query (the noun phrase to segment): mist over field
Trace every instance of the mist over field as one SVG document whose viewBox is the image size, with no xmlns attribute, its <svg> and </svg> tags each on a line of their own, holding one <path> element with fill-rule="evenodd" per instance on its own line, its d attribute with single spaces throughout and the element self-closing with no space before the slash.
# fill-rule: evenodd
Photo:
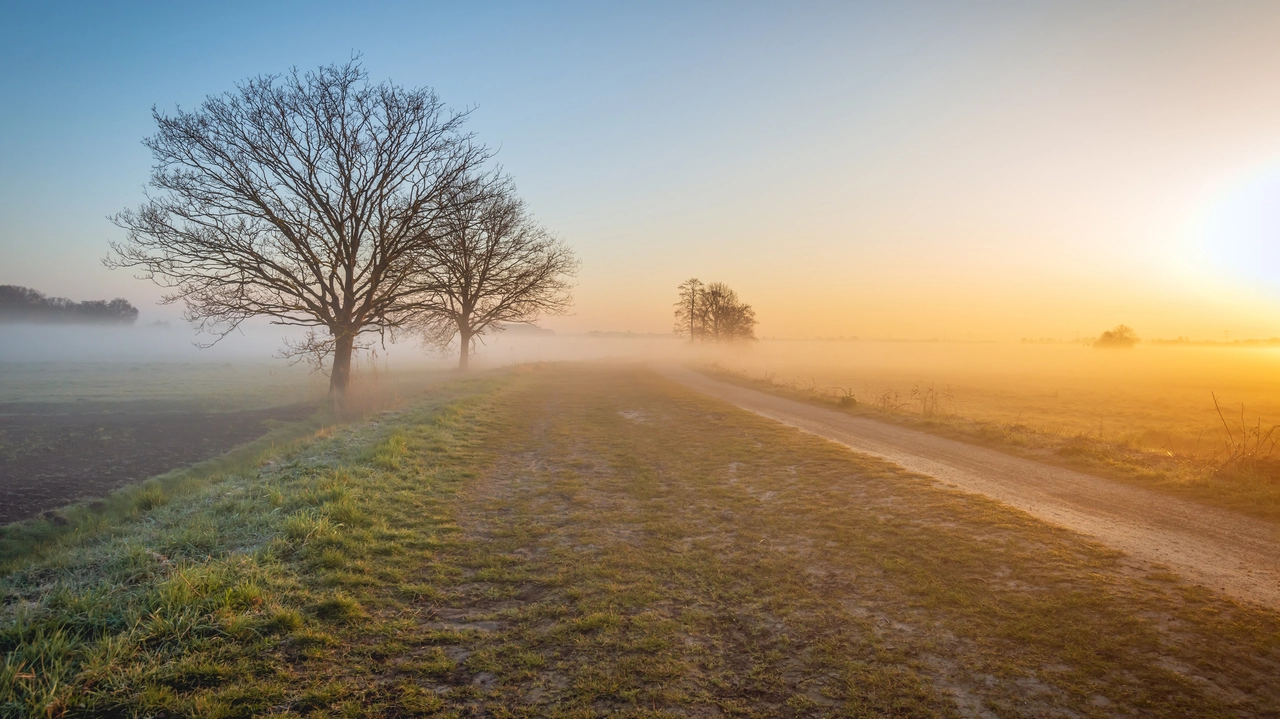
<svg viewBox="0 0 1280 719">
<path fill-rule="evenodd" d="M 210 347 L 197 346 L 218 338 L 196 334 L 189 326 L 179 322 L 163 326 L 109 327 L 42 325 L 0 325 L 0 362 L 250 362 L 289 366 L 285 360 L 277 358 L 284 339 L 301 335 L 297 330 L 261 324 L 245 326 Z M 515 362 L 594 359 L 611 357 L 641 359 L 693 355 L 674 336 L 642 335 L 631 337 L 551 334 L 534 336 L 511 333 L 496 333 L 476 349 L 477 362 L 493 367 Z M 456 363 L 455 351 L 443 353 L 422 346 L 420 339 L 409 337 L 384 345 L 374 335 L 372 349 L 361 354 L 365 362 L 375 358 L 401 366 L 450 366 Z"/>
</svg>

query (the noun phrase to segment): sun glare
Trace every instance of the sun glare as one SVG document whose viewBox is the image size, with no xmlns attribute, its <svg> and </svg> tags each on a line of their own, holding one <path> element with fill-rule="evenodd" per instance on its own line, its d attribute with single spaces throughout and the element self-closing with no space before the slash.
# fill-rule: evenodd
<svg viewBox="0 0 1280 719">
<path fill-rule="evenodd" d="M 1244 282 L 1273 293 L 1280 284 L 1280 171 L 1280 158 L 1276 158 L 1226 184 L 1211 196 L 1201 212 L 1197 229 L 1199 271 L 1216 270 L 1226 282 Z"/>
</svg>

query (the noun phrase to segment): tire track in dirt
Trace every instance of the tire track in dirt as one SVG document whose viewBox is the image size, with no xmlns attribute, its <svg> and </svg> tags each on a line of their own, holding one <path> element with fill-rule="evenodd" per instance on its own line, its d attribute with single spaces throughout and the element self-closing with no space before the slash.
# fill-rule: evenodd
<svg viewBox="0 0 1280 719">
<path fill-rule="evenodd" d="M 884 458 L 904 468 L 963 490 L 988 496 L 1053 524 L 1071 529 L 1145 562 L 1163 565 L 1187 579 L 1235 598 L 1280 609 L 1280 526 L 1223 509 L 1203 505 L 1134 486 L 869 419 L 854 416 L 722 382 L 684 368 L 663 365 L 656 370 L 670 380 L 752 412 L 849 447 L 855 451 Z"/>
</svg>

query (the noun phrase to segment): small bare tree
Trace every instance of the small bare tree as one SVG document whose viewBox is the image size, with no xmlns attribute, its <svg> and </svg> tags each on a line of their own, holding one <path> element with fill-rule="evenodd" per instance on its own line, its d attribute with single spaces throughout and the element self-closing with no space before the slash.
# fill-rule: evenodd
<svg viewBox="0 0 1280 719">
<path fill-rule="evenodd" d="M 123 211 L 111 219 L 128 232 L 126 241 L 112 243 L 107 266 L 139 268 L 142 276 L 170 289 L 163 302 L 184 301 L 187 319 L 220 339 L 250 317 L 268 316 L 277 324 L 314 328 L 303 342 L 287 343 L 286 355 L 331 364 L 330 394 L 338 401 L 349 383 L 352 355 L 363 333 L 395 331 L 421 310 L 414 278 L 443 218 L 457 214 L 457 203 L 467 201 L 466 185 L 491 154 L 461 130 L 467 113 L 447 110 L 431 89 L 408 89 L 387 83 L 373 85 L 355 59 L 345 64 L 248 80 L 231 92 L 207 98 L 196 111 L 152 112 L 159 132 L 144 141 L 156 160 L 149 185 L 159 191 L 137 209 Z"/>
<path fill-rule="evenodd" d="M 444 350 L 457 338 L 459 345 L 459 369 L 467 370 L 475 342 L 489 332 L 500 332 L 504 323 L 531 322 L 546 314 L 561 314 L 571 306 L 572 280 L 580 264 L 569 247 L 538 225 L 505 177 L 472 183 L 467 201 L 458 203 L 446 222 L 446 228 L 424 256 L 419 277 L 425 307 L 415 323 L 428 345 Z"/>
<path fill-rule="evenodd" d="M 702 294 L 704 286 L 702 282 L 696 278 L 690 278 L 678 286 L 679 294 L 675 307 L 675 334 L 687 336 L 692 340 L 700 339 L 705 325 L 705 315 L 703 308 Z"/>
</svg>

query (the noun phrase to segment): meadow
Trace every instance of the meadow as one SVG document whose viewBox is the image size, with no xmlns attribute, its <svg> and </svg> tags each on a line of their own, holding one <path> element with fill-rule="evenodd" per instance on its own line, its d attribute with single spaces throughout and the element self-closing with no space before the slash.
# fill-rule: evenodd
<svg viewBox="0 0 1280 719">
<path fill-rule="evenodd" d="M 1168 716 L 1268 716 L 1280 711 L 1280 615 L 1232 601 L 981 497 L 960 494 L 889 465 L 687 391 L 638 366 L 576 364 L 507 369 L 438 384 L 393 410 L 319 429 L 182 483 L 151 483 L 119 493 L 112 517 L 86 507 L 70 516 L 74 530 L 32 542 L 24 556 L 9 555 L 0 574 L 0 713 L 13 716 L 760 716 Z"/>
<path fill-rule="evenodd" d="M 1081 344 L 1022 344 L 860 341 L 839 342 L 771 341 L 720 355 L 703 369 L 725 379 L 903 423 L 931 431 L 1166 489 L 1270 518 L 1280 518 L 1280 468 L 1275 447 L 1280 431 L 1271 431 L 1280 420 L 1280 348 L 1261 347 L 1165 346 L 1140 345 L 1131 349 L 1097 349 Z"/>
</svg>

